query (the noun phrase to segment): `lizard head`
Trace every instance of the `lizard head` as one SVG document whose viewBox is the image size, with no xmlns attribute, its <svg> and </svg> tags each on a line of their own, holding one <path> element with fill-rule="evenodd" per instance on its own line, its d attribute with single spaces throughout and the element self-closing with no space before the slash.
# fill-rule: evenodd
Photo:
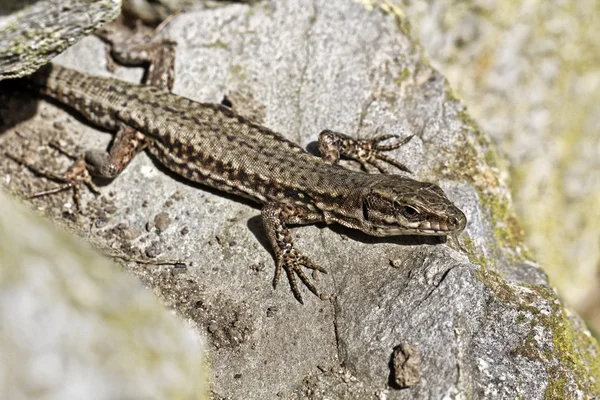
<svg viewBox="0 0 600 400">
<path fill-rule="evenodd" d="M 364 190 L 362 198 L 362 209 L 364 221 L 363 231 L 373 236 L 390 236 L 404 234 L 443 236 L 461 232 L 465 228 L 467 220 L 463 212 L 450 201 L 440 187 L 431 183 L 421 182 L 391 175 Z"/>
</svg>

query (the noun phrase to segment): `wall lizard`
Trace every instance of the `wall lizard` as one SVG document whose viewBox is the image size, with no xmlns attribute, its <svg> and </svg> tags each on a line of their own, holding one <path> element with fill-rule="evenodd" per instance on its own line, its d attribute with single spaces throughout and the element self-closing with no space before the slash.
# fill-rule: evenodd
<svg viewBox="0 0 600 400">
<path fill-rule="evenodd" d="M 382 153 L 396 148 L 408 141 L 410 137 L 392 145 L 382 145 L 382 141 L 396 137 L 385 135 L 366 140 L 357 140 L 342 134 L 326 130 L 319 135 L 319 150 L 321 157 L 314 156 L 281 135 L 251 121 L 220 104 L 199 103 L 169 92 L 173 81 L 172 62 L 167 61 L 173 48 L 162 43 L 160 60 L 151 64 L 147 86 L 109 78 L 93 76 L 53 64 L 47 65 L 28 78 L 28 84 L 37 91 L 77 111 L 91 123 L 117 133 L 110 152 L 90 150 L 64 176 L 65 186 L 35 195 L 45 194 L 68 188 L 77 189 L 82 182 L 91 184 L 91 176 L 109 178 L 117 176 L 138 152 L 145 149 L 165 167 L 184 178 L 230 193 L 248 198 L 262 205 L 261 211 L 264 228 L 275 255 L 276 266 L 273 282 L 275 288 L 283 270 L 286 274 L 293 293 L 299 302 L 303 302 L 297 283 L 297 277 L 317 296 L 318 290 L 305 273 L 304 268 L 326 272 L 295 248 L 287 224 L 336 223 L 374 236 L 413 235 L 458 235 L 466 226 L 466 216 L 446 196 L 439 186 L 398 175 L 378 174 L 349 170 L 337 164 L 341 156 L 359 161 L 365 170 L 369 163 L 383 172 L 381 160 L 404 170 L 408 168 Z M 143 51 L 125 62 L 137 57 L 147 60 L 150 52 Z"/>
</svg>

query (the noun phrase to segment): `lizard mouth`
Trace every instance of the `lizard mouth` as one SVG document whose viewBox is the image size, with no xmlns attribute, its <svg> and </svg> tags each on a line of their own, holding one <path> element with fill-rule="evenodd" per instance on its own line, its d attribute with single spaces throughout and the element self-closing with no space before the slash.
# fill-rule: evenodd
<svg viewBox="0 0 600 400">
<path fill-rule="evenodd" d="M 429 235 L 434 236 L 438 235 L 440 236 L 449 234 L 455 231 L 464 229 L 464 225 L 461 220 L 457 220 L 456 223 L 441 221 L 427 221 L 415 222 L 403 228 L 386 229 L 385 235 L 399 235 L 406 234 Z"/>
<path fill-rule="evenodd" d="M 458 212 L 443 219 L 435 220 L 430 220 L 416 221 L 409 226 L 421 234 L 434 235 L 445 235 L 457 231 L 461 231 L 465 229 L 467 221 L 466 217 L 459 209 Z"/>
<path fill-rule="evenodd" d="M 458 229 L 457 226 L 442 223 L 420 222 L 422 223 L 417 223 L 413 226 L 392 228 L 388 227 L 378 227 L 373 234 L 377 236 L 413 235 L 425 235 L 438 236 L 447 235 Z"/>
<path fill-rule="evenodd" d="M 452 231 L 456 229 L 456 225 L 452 225 L 437 221 L 431 222 L 433 221 L 424 221 L 419 223 L 416 229 L 422 232 L 441 233 L 446 233 Z"/>
</svg>

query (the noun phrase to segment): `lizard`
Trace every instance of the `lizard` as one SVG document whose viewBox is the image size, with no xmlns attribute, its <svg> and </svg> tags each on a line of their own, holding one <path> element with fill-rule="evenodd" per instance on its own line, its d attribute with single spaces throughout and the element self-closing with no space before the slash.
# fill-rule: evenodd
<svg viewBox="0 0 600 400">
<path fill-rule="evenodd" d="M 54 64 L 48 64 L 26 79 L 28 86 L 80 114 L 90 123 L 116 133 L 110 151 L 89 150 L 62 176 L 54 175 L 65 185 L 32 196 L 37 196 L 73 188 L 77 197 L 79 184 L 86 183 L 94 189 L 92 177 L 114 178 L 124 169 L 135 155 L 145 149 L 161 164 L 181 177 L 228 193 L 245 197 L 261 205 L 262 223 L 275 257 L 274 289 L 285 270 L 293 296 L 302 304 L 303 299 L 298 287 L 297 278 L 315 295 L 320 296 L 318 289 L 305 273 L 305 269 L 327 273 L 324 269 L 295 248 L 288 226 L 320 223 L 337 224 L 379 237 L 401 235 L 457 235 L 464 230 L 467 222 L 465 214 L 451 202 L 438 185 L 395 174 L 386 174 L 381 161 L 408 172 L 408 168 L 383 152 L 398 148 L 410 140 L 412 136 L 386 146 L 382 142 L 399 136 L 385 135 L 360 140 L 341 133 L 325 130 L 320 133 L 318 149 L 321 157 L 309 153 L 279 133 L 239 115 L 230 108 L 220 104 L 202 103 L 171 93 L 173 81 L 173 47 L 167 42 L 145 47 L 136 53 L 120 57 L 121 63 L 134 63 L 141 60 L 157 59 L 156 48 L 160 49 L 159 61 L 151 63 L 147 84 L 138 84 L 107 77 L 94 76 Z M 357 160 L 365 171 L 348 170 L 338 163 L 341 157 Z M 367 173 L 367 165 L 375 166 L 382 174 Z M 26 164 L 23 160 L 11 155 L 16 160 Z"/>
</svg>

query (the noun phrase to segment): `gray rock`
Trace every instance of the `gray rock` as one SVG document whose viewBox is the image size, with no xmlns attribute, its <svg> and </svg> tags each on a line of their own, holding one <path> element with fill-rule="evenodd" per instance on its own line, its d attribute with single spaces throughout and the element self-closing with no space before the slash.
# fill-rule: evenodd
<svg viewBox="0 0 600 400">
<path fill-rule="evenodd" d="M 417 347 L 409 344 L 403 343 L 395 347 L 392 356 L 392 371 L 393 383 L 399 388 L 406 388 L 417 385 L 420 381 L 422 365 L 420 353 Z"/>
<path fill-rule="evenodd" d="M 105 23 L 116 18 L 120 10 L 120 0 L 87 0 L 83 1 L 67 0 L 45 0 L 36 2 L 15 0 L 3 0 L 0 6 L 0 80 L 23 76 L 31 73 L 88 34 Z"/>
<path fill-rule="evenodd" d="M 564 0 L 558 8 L 555 3 L 543 1 L 519 2 L 502 2 L 483 0 L 477 2 L 416 0 L 408 2 L 403 10 L 410 20 L 413 31 L 431 57 L 431 61 L 448 79 L 469 108 L 469 112 L 493 140 L 510 165 L 512 194 L 520 223 L 527 234 L 526 242 L 557 288 L 561 297 L 581 315 L 600 339 L 600 240 L 600 159 L 599 155 L 600 97 L 600 35 L 596 34 L 600 21 L 600 3 L 594 0 Z"/>
<path fill-rule="evenodd" d="M 145 289 L 132 277 L 65 231 L 49 224 L 33 212 L 15 204 L 0 191 L 0 366 L 0 397 L 4 399 L 102 399 L 131 398 L 208 399 L 208 383 L 210 372 L 205 353 L 205 340 L 186 324 L 164 309 L 149 291 Z"/>
<path fill-rule="evenodd" d="M 33 201 L 56 219 L 66 214 L 95 244 L 137 254 L 156 240 L 164 244 L 162 257 L 187 262 L 186 268 L 127 264 L 127 268 L 152 287 L 169 307 L 207 329 L 213 347 L 214 391 L 223 398 L 363 399 L 488 398 L 590 398 L 598 392 L 598 346 L 576 316 L 563 307 L 539 266 L 530 259 L 522 244 L 521 232 L 494 148 L 456 98 L 443 76 L 431 67 L 418 44 L 410 37 L 403 13 L 389 1 L 265 1 L 252 5 L 236 4 L 179 15 L 161 34 L 178 42 L 175 93 L 200 101 L 217 103 L 233 91 L 260 105 L 241 108 L 260 111 L 265 125 L 308 147 L 323 128 L 369 138 L 379 133 L 416 134 L 414 140 L 391 154 L 406 163 L 418 179 L 438 182 L 470 219 L 460 241 L 466 252 L 435 239 L 405 237 L 382 240 L 337 227 L 306 226 L 293 230 L 297 246 L 330 272 L 317 278 L 317 285 L 331 297 L 323 302 L 305 292 L 305 306 L 299 306 L 283 282 L 275 292 L 270 286 L 274 266 L 258 216 L 259 209 L 239 199 L 174 179 L 144 155 L 138 156 L 121 176 L 102 189 L 100 200 L 84 192 L 85 214 L 73 213 L 69 193 Z M 21 124 L 4 117 L 11 129 L 0 138 L 0 148 L 8 148 L 56 171 L 66 167 L 69 161 L 39 150 L 56 135 L 78 148 L 104 147 L 109 138 L 54 106 L 41 101 L 38 114 Z M 415 347 L 421 358 L 419 383 L 401 391 L 392 386 L 394 349 L 405 343 Z M 57 62 L 92 73 L 105 74 L 101 43 L 92 37 L 64 53 Z M 10 177 L 13 190 L 27 192 L 51 185 L 11 162 L 2 159 L 0 169 Z M 172 221 L 163 233 L 143 229 L 147 221 L 167 208 Z M 115 74 L 124 79 L 139 80 L 139 71 L 120 69 Z M 143 233 L 130 240 L 121 234 L 125 227 Z M 108 203 L 116 206 L 107 223 L 103 209 Z M 99 217 L 105 223 L 90 232 L 88 227 Z M 51 126 L 58 119 L 66 128 L 59 133 Z"/>
</svg>

